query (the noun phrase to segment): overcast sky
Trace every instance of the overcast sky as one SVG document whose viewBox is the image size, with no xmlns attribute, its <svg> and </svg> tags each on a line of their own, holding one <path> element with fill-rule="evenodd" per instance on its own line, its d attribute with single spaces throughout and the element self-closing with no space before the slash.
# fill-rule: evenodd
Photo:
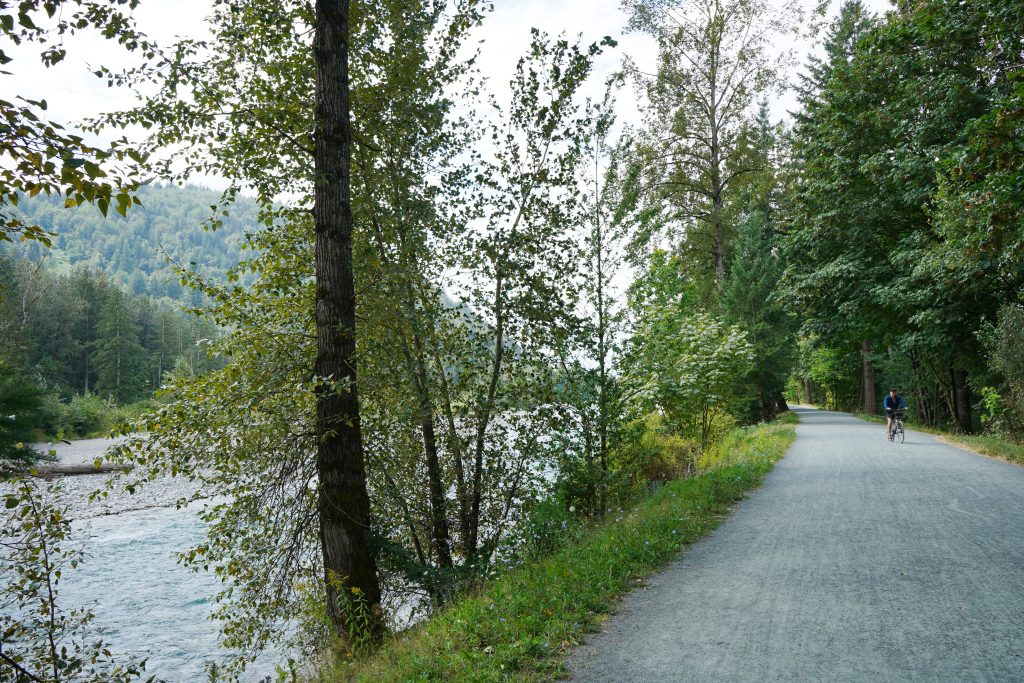
<svg viewBox="0 0 1024 683">
<path fill-rule="evenodd" d="M 605 77 L 619 67 L 623 56 L 628 55 L 645 71 L 654 71 L 655 50 L 651 40 L 644 36 L 623 33 L 626 18 L 619 6 L 620 0 L 495 0 L 495 9 L 478 30 L 478 38 L 482 41 L 480 67 L 498 93 L 508 81 L 518 58 L 528 46 L 531 27 L 538 26 L 553 36 L 563 32 L 573 36 L 580 33 L 585 42 L 595 42 L 608 34 L 619 42 L 618 48 L 606 51 L 597 63 L 589 92 L 599 97 Z M 129 63 L 130 57 L 115 44 L 94 35 L 87 34 L 67 41 L 68 58 L 55 68 L 45 69 L 33 53 L 14 51 L 15 61 L 6 67 L 13 75 L 0 77 L 5 99 L 18 95 L 35 99 L 47 99 L 52 119 L 69 124 L 98 113 L 131 106 L 134 101 L 130 93 L 111 89 L 90 73 L 89 66 L 100 64 L 115 67 Z M 203 19 L 211 5 L 210 0 L 142 0 L 135 14 L 140 29 L 161 43 L 169 42 L 176 36 L 198 36 L 203 34 Z M 636 103 L 631 91 L 619 96 L 619 119 L 627 122 L 637 121 Z M 778 47 L 792 49 L 796 55 L 794 69 L 801 68 L 813 46 L 810 41 L 798 41 Z M 796 106 L 791 93 L 772 102 L 772 117 L 778 121 Z M 889 7 L 888 0 L 865 0 L 868 9 L 881 13 Z M 839 2 L 835 0 L 831 8 L 833 14 L 838 10 Z M 804 0 L 809 8 L 814 0 Z"/>
</svg>

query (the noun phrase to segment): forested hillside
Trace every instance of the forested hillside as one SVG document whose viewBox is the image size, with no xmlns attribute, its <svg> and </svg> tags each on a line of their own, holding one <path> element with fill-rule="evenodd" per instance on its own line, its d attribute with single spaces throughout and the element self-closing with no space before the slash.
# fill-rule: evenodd
<svg viewBox="0 0 1024 683">
<path fill-rule="evenodd" d="M 144 294 L 157 298 L 198 303 L 200 297 L 182 284 L 173 267 L 178 266 L 194 270 L 201 275 L 219 280 L 244 257 L 245 232 L 258 228 L 258 207 L 254 201 L 239 197 L 232 205 L 226 217 L 213 209 L 220 204 L 221 193 L 195 187 L 151 183 L 139 188 L 137 196 L 141 203 L 122 216 L 112 211 L 105 217 L 94 207 L 87 204 L 66 210 L 63 198 L 42 194 L 21 200 L 17 206 L 22 219 L 56 234 L 50 249 L 37 242 L 21 243 L 14 252 L 35 262 L 45 260 L 50 271 L 67 274 L 83 269 L 103 273 L 132 294 Z M 215 230 L 209 229 L 214 216 L 219 220 Z M 0 243 L 0 250 L 13 248 Z"/>
<path fill-rule="evenodd" d="M 21 219 L 55 235 L 49 248 L 36 241 L 0 244 L 0 333 L 4 340 L 0 361 L 28 387 L 34 387 L 44 402 L 32 425 L 48 433 L 87 434 L 111 427 L 116 415 L 114 408 L 150 398 L 172 371 L 189 374 L 212 367 L 203 342 L 217 337 L 217 326 L 184 312 L 183 306 L 201 304 L 206 300 L 201 291 L 182 285 L 178 266 L 216 282 L 226 282 L 226 273 L 244 258 L 245 232 L 257 226 L 255 201 L 238 199 L 227 216 L 214 212 L 221 194 L 200 188 L 149 184 L 138 189 L 140 203 L 123 217 L 111 211 L 106 218 L 93 205 L 65 208 L 62 199 L 41 194 L 18 202 Z M 204 229 L 215 215 L 219 221 L 216 230 Z"/>
</svg>

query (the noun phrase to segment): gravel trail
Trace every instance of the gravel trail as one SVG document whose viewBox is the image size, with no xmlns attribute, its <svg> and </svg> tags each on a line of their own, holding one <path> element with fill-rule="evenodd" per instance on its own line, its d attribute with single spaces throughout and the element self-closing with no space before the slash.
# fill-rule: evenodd
<svg viewBox="0 0 1024 683">
<path fill-rule="evenodd" d="M 765 480 L 712 535 L 687 550 L 682 558 L 624 599 L 619 612 L 568 661 L 576 681 L 1024 681 L 1024 468 L 941 444 L 933 436 L 908 430 L 906 444 L 888 444 L 884 428 L 840 413 L 797 408 L 801 420 L 794 445 Z"/>
</svg>

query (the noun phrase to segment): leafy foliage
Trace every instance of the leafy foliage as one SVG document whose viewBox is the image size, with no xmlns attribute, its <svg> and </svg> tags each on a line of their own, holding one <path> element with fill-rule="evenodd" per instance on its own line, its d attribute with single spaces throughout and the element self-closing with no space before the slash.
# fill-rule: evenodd
<svg viewBox="0 0 1024 683">
<path fill-rule="evenodd" d="M 0 166 L 0 241 L 12 241 L 12 234 L 50 246 L 52 234 L 39 225 L 25 220 L 11 209 L 18 205 L 21 196 L 57 195 L 67 207 L 94 203 L 105 217 L 111 205 L 122 216 L 139 200 L 131 193 L 139 186 L 128 178 L 132 175 L 131 163 L 141 163 L 144 157 L 123 138 L 104 148 L 46 118 L 47 103 L 14 96 L 14 101 L 0 98 L 0 158 L 7 158 Z M 134 29 L 129 12 L 138 5 L 138 0 L 22 0 L 17 3 L 5 3 L 0 9 L 0 36 L 16 45 L 32 45 L 38 48 L 42 63 L 48 68 L 66 58 L 65 37 L 90 28 L 130 50 L 149 50 L 152 46 Z M 9 64 L 14 58 L 0 48 L 0 65 Z"/>
<path fill-rule="evenodd" d="M 370 22 L 360 8 L 353 9 L 352 104 L 355 117 L 353 165 L 360 399 L 374 526 L 389 613 L 441 603 L 487 571 L 501 542 L 516 523 L 527 500 L 542 493 L 550 399 L 556 375 L 549 361 L 562 321 L 571 319 L 577 167 L 593 120 L 578 93 L 603 45 L 582 46 L 535 32 L 529 53 L 518 64 L 509 95 L 485 129 L 493 152 L 485 158 L 476 148 L 479 128 L 456 115 L 448 94 L 454 84 L 473 83 L 468 64 L 456 59 L 456 45 L 479 16 L 476 4 L 429 3 L 412 11 L 405 3 L 390 3 Z M 172 81 L 127 120 L 147 120 L 156 132 L 152 145 L 188 141 L 181 149 L 209 151 L 200 158 L 187 151 L 177 158 L 193 172 L 213 170 L 257 189 L 264 230 L 249 237 L 255 256 L 228 275 L 253 274 L 253 286 L 224 285 L 198 272 L 187 277 L 212 303 L 203 315 L 230 331 L 210 349 L 231 361 L 221 370 L 171 383 L 158 410 L 137 423 L 151 437 L 131 440 L 119 451 L 140 482 L 167 473 L 186 473 L 200 485 L 200 496 L 231 492 L 230 502 L 208 509 L 209 541 L 182 556 L 188 566 L 213 569 L 226 580 L 219 613 L 226 642 L 250 657 L 272 639 L 291 637 L 280 624 L 308 616 L 309 605 L 324 601 L 323 567 L 316 530 L 318 479 L 315 475 L 311 328 L 315 304 L 311 282 L 309 109 L 281 109 L 297 99 L 287 74 L 303 84 L 311 66 L 300 28 L 311 20 L 301 4 L 277 6 L 262 14 L 223 6 L 214 12 L 214 42 L 181 44 L 176 61 L 153 67 L 204 83 L 204 99 L 181 104 Z M 306 618 L 315 646 L 304 651 L 325 649 L 323 624 Z M 277 42 L 249 41 L 252 26 L 276 34 L 288 27 Z M 280 78 L 253 89 L 269 61 Z M 283 189 L 298 195 L 289 207 L 270 202 Z M 222 110 L 247 122 L 222 128 Z M 442 35 L 445 48 L 427 50 Z"/>
<path fill-rule="evenodd" d="M 779 86 L 784 55 L 771 56 L 771 40 L 792 30 L 798 23 L 793 3 L 785 3 L 777 10 L 760 0 L 629 0 L 623 4 L 630 16 L 628 28 L 651 35 L 658 44 L 658 71 L 650 77 L 633 65 L 628 69 L 647 98 L 645 131 L 633 144 L 636 188 L 643 198 L 637 218 L 639 229 L 635 239 L 642 244 L 666 231 L 679 244 L 695 280 L 708 295 L 724 281 L 727 246 L 735 227 L 727 215 L 743 181 L 764 169 L 759 160 L 748 153 L 754 102 Z"/>
<path fill-rule="evenodd" d="M 983 403 L 987 408 L 987 416 L 996 430 L 1004 432 L 1019 440 L 1024 436 L 1024 310 L 1018 305 L 1006 305 L 1000 311 L 998 323 L 982 337 L 991 366 L 1004 379 L 1000 388 L 987 387 L 982 389 Z"/>
<path fill-rule="evenodd" d="M 791 425 L 769 423 L 733 433 L 730 448 L 702 475 L 669 483 L 633 505 L 617 508 L 602 522 L 586 532 L 566 530 L 555 553 L 522 566 L 495 580 L 481 594 L 468 596 L 439 615 L 388 641 L 377 655 L 365 661 L 339 665 L 332 680 L 384 681 L 429 680 L 503 680 L 512 676 L 525 680 L 546 680 L 564 673 L 564 655 L 598 625 L 601 616 L 613 610 L 619 596 L 634 587 L 637 577 L 650 573 L 715 527 L 726 508 L 759 482 L 796 436 Z"/>
<path fill-rule="evenodd" d="M 722 420 L 742 378 L 749 370 L 754 358 L 753 347 L 748 343 L 746 333 L 737 326 L 728 326 L 720 319 L 708 313 L 695 313 L 669 309 L 650 311 L 642 318 L 632 342 L 630 381 L 637 386 L 636 401 L 664 414 L 671 425 L 697 440 L 703 449 L 710 444 L 714 430 Z"/>
<path fill-rule="evenodd" d="M 139 125 L 151 134 L 133 161 L 164 182 L 215 174 L 231 183 L 223 194 L 141 187 L 143 207 L 101 226 L 61 203 L 118 201 L 85 182 L 121 186 L 103 174 L 118 155 L 69 137 L 35 161 L 14 147 L 17 183 L 3 201 L 21 202 L 22 221 L 59 230 L 47 273 L 39 244 L 27 248 L 28 261 L 0 260 L 9 361 L 66 394 L 80 391 L 59 420 L 85 425 L 108 405 L 93 390 L 127 403 L 164 382 L 159 404 L 121 429 L 130 438 L 111 456 L 135 467 L 120 484 L 133 491 L 160 476 L 188 476 L 206 499 L 207 540 L 181 554 L 184 565 L 222 578 L 216 614 L 226 644 L 241 653 L 229 676 L 275 639 L 305 654 L 338 651 L 359 659 L 377 634 L 377 597 L 331 570 L 323 532 L 330 493 L 318 454 L 336 432 L 362 430 L 374 557 L 360 566 L 384 584 L 383 608 L 396 629 L 447 604 L 452 605 L 384 656 L 365 663 L 369 675 L 408 677 L 552 673 L 553 638 L 573 639 L 638 566 L 650 567 L 678 548 L 676 494 L 701 506 L 684 510 L 693 536 L 706 527 L 706 513 L 757 479 L 765 463 L 733 465 L 680 483 L 670 481 L 720 463 L 765 428 L 732 433 L 731 426 L 775 416 L 790 368 L 803 399 L 872 407 L 877 386 L 900 385 L 922 422 L 975 428 L 979 398 L 989 424 L 1020 430 L 1021 162 L 1021 10 L 998 0 L 902 2 L 881 20 L 846 2 L 800 87 L 802 107 L 790 132 L 772 125 L 764 99 L 784 81 L 784 56 L 774 59 L 772 39 L 792 29 L 793 6 L 775 12 L 762 0 L 630 0 L 628 26 L 657 40 L 659 65 L 654 76 L 626 66 L 643 97 L 644 126 L 612 141 L 613 82 L 601 103 L 580 96 L 610 38 L 588 45 L 537 30 L 502 96 L 486 99 L 468 40 L 488 9 L 475 0 L 351 2 L 351 206 L 355 309 L 354 354 L 340 359 L 360 375 L 314 372 L 323 281 L 317 164 L 326 135 L 317 111 L 316 6 L 300 1 L 215 2 L 208 37 L 158 49 L 137 35 L 111 2 L 22 3 L 20 12 L 85 7 L 84 25 L 104 25 L 144 59 L 140 67 L 100 75 L 150 94 L 136 109 L 103 117 L 103 126 Z M 657 484 L 647 511 L 588 537 L 586 524 Z M 359 411 L 334 431 L 316 418 L 317 403 L 357 394 Z M 201 321 L 188 324 L 156 306 L 126 296 L 117 287 L 190 302 Z M 14 144 L 62 136 L 27 106 Z M 2 27 L 17 39 L 47 41 L 51 34 L 11 20 Z M 115 282 L 70 268 L 89 259 L 110 261 Z M 623 306 L 616 292 L 627 259 L 637 272 Z M 156 264 L 147 254 L 161 242 L 178 268 Z M 461 644 L 426 657 L 418 648 L 447 639 Z M 184 278 L 185 294 L 165 282 L 172 271 Z M 649 522 L 654 549 L 637 542 Z M 210 230 L 175 233 L 189 223 Z"/>
<path fill-rule="evenodd" d="M 847 2 L 826 40 L 827 63 L 815 63 L 803 91 L 804 107 L 794 137 L 793 209 L 785 220 L 791 227 L 785 246 L 787 301 L 806 319 L 805 331 L 839 356 L 858 344 L 887 351 L 863 354 L 864 377 L 869 377 L 872 363 L 888 371 L 884 384 L 905 386 L 920 419 L 930 425 L 953 421 L 965 433 L 978 427 L 972 396 L 991 373 L 975 336 L 1006 302 L 1016 299 L 1021 287 L 1019 265 L 1012 255 L 1019 226 L 1013 203 L 997 187 L 1011 188 L 1020 165 L 1000 151 L 1014 123 L 1016 75 L 1019 71 L 1021 13 L 996 2 L 966 4 L 936 0 L 887 14 L 883 22 L 867 17 L 860 2 Z M 874 383 L 861 381 L 868 392 Z M 865 406 L 877 403 L 866 395 Z"/>
</svg>

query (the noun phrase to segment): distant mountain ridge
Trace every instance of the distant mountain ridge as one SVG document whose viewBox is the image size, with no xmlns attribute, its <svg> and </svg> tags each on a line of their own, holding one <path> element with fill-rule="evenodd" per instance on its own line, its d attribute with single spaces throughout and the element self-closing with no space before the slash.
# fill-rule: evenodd
<svg viewBox="0 0 1024 683">
<path fill-rule="evenodd" d="M 143 206 L 134 206 L 125 218 L 112 211 L 105 219 L 94 206 L 85 206 L 65 209 L 62 198 L 42 195 L 20 201 L 20 209 L 26 218 L 57 234 L 50 249 L 34 243 L 24 243 L 14 248 L 1 246 L 35 262 L 46 256 L 48 269 L 64 273 L 83 268 L 103 272 L 131 293 L 178 301 L 189 301 L 198 295 L 183 288 L 173 270 L 173 263 L 191 267 L 207 277 L 222 280 L 226 271 L 247 256 L 242 248 L 246 233 L 258 229 L 258 208 L 255 200 L 239 197 L 216 231 L 204 230 L 204 224 L 210 219 L 221 196 L 219 192 L 194 186 L 146 185 L 137 192 Z"/>
</svg>

